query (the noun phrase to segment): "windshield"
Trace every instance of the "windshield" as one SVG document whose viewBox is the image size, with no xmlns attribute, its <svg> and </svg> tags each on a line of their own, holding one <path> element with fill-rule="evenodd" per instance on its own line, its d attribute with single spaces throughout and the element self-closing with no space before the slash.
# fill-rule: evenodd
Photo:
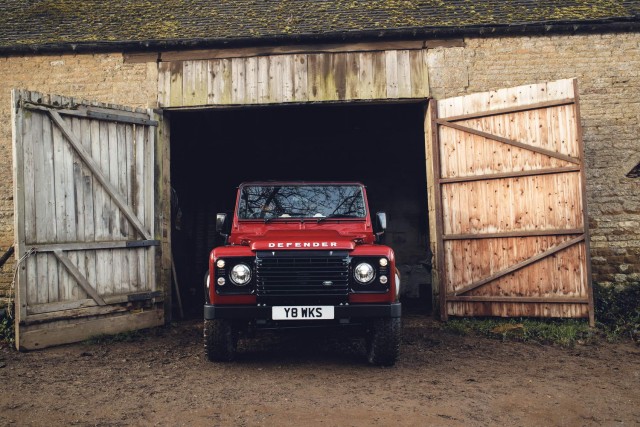
<svg viewBox="0 0 640 427">
<path fill-rule="evenodd" d="M 358 185 L 246 185 L 242 187 L 238 210 L 238 219 L 263 219 L 294 218 L 315 218 L 319 220 L 323 218 L 366 218 L 366 212 L 362 187 Z"/>
</svg>

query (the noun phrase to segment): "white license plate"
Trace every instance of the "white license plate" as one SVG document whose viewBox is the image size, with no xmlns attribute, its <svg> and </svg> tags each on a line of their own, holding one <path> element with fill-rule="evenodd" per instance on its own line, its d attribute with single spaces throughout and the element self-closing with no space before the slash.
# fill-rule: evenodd
<svg viewBox="0 0 640 427">
<path fill-rule="evenodd" d="M 327 319 L 334 319 L 334 306 L 274 306 L 272 309 L 272 320 L 304 320 Z"/>
</svg>

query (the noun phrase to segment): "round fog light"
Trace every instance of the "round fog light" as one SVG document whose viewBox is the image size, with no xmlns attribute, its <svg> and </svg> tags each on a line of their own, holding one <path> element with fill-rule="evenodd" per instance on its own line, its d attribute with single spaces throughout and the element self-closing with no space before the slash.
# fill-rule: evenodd
<svg viewBox="0 0 640 427">
<path fill-rule="evenodd" d="M 379 265 L 383 267 L 386 267 L 388 264 L 388 260 L 385 258 L 381 258 L 379 261 Z"/>
<path fill-rule="evenodd" d="M 381 284 L 385 284 L 389 281 L 388 280 L 387 276 L 383 275 L 381 275 L 379 279 Z"/>
<path fill-rule="evenodd" d="M 217 284 L 221 286 L 225 285 L 226 281 L 225 278 L 221 277 L 217 279 Z"/>
<path fill-rule="evenodd" d="M 225 266 L 225 261 L 223 259 L 219 259 L 218 261 L 217 259 L 216 266 L 219 268 L 224 268 Z"/>
</svg>

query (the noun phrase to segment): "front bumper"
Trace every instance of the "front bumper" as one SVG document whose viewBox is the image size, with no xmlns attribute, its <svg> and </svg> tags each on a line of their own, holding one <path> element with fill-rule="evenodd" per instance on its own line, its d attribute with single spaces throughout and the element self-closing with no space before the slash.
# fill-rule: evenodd
<svg viewBox="0 0 640 427">
<path fill-rule="evenodd" d="M 204 305 L 204 320 L 223 319 L 266 320 L 271 321 L 272 306 L 241 305 Z M 401 303 L 391 303 L 389 304 L 363 304 L 341 305 L 334 306 L 334 316 L 336 320 L 342 320 L 372 318 L 397 318 L 401 317 Z"/>
</svg>

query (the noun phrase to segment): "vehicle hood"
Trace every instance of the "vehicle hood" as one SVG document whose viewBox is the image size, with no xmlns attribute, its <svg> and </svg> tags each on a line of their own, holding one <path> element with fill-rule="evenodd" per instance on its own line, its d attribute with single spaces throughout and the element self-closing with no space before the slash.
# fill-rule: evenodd
<svg viewBox="0 0 640 427">
<path fill-rule="evenodd" d="M 310 250 L 352 250 L 356 247 L 356 242 L 362 240 L 364 236 L 360 234 L 342 234 L 335 230 L 305 230 L 305 232 L 285 230 L 269 230 L 262 235 L 254 236 L 244 236 L 243 243 L 248 243 L 252 250 L 299 250 L 303 249 Z"/>
</svg>

